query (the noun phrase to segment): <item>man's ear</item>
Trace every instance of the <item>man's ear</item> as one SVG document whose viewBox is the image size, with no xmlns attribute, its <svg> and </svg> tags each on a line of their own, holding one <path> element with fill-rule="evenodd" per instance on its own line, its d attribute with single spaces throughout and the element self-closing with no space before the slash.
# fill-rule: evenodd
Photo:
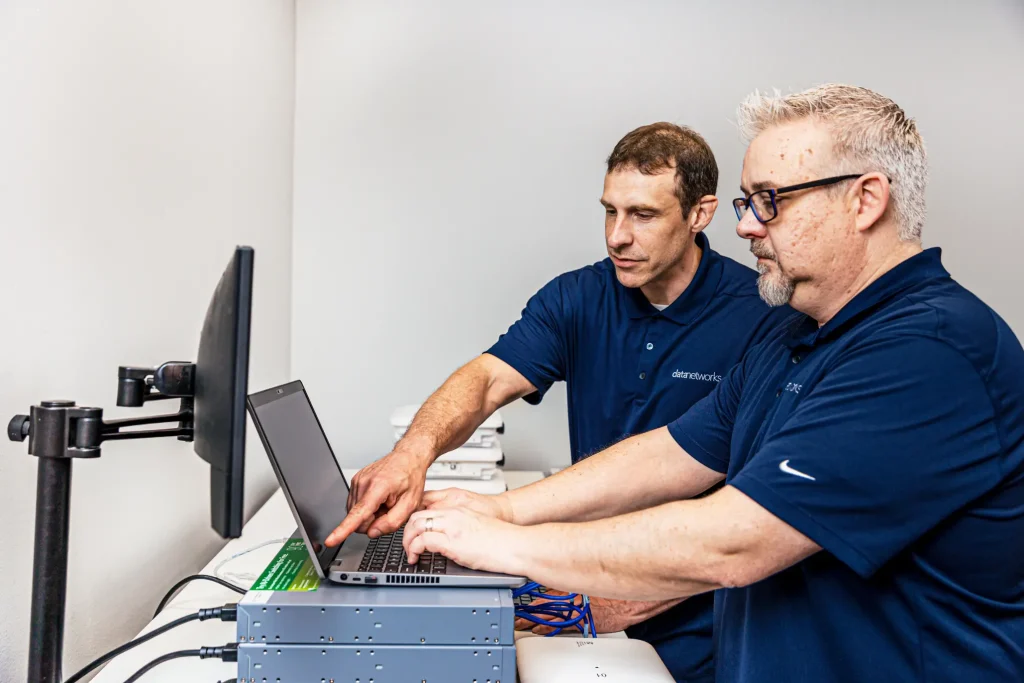
<svg viewBox="0 0 1024 683">
<path fill-rule="evenodd" d="M 700 232 L 708 226 L 713 218 L 718 206 L 718 199 L 712 195 L 705 195 L 698 200 L 690 211 L 689 222 L 691 232 L 696 233 Z"/>
<path fill-rule="evenodd" d="M 851 190 L 857 230 L 862 231 L 869 229 L 881 219 L 890 203 L 890 188 L 889 179 L 882 173 L 874 172 L 865 175 L 856 180 Z"/>
</svg>

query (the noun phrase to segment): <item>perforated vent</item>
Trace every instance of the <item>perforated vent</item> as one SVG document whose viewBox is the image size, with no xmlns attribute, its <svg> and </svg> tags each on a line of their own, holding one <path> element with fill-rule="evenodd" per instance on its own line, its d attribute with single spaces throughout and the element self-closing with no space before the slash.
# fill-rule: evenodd
<svg viewBox="0 0 1024 683">
<path fill-rule="evenodd" d="M 386 575 L 386 583 L 391 584 L 436 584 L 440 583 L 440 578 L 433 576 L 405 575 Z"/>
</svg>

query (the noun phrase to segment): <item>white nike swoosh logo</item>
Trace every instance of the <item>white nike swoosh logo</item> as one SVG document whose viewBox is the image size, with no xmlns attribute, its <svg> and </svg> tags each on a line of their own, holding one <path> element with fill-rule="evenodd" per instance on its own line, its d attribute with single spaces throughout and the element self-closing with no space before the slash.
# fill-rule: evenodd
<svg viewBox="0 0 1024 683">
<path fill-rule="evenodd" d="M 797 470 L 789 466 L 789 461 L 788 459 L 780 463 L 779 467 L 781 471 L 790 474 L 810 480 L 814 481 L 817 480 L 813 477 Z"/>
</svg>

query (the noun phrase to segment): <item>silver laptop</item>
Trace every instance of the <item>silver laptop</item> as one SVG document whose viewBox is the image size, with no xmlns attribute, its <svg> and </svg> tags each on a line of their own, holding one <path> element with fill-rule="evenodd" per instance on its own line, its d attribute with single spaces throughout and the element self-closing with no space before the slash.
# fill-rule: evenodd
<svg viewBox="0 0 1024 683">
<path fill-rule="evenodd" d="M 478 586 L 516 587 L 525 584 L 527 578 L 468 569 L 438 554 L 425 553 L 414 566 L 408 564 L 402 543 L 403 529 L 371 540 L 364 534 L 354 533 L 339 546 L 329 548 L 323 542 L 347 514 L 348 485 L 301 381 L 295 381 L 249 395 L 247 400 L 248 409 L 320 578 L 337 583 L 359 585 Z"/>
</svg>

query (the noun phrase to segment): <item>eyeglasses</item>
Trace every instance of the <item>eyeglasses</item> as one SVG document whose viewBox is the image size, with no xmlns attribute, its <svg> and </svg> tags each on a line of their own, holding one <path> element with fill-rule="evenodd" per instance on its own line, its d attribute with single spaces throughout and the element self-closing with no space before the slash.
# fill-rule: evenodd
<svg viewBox="0 0 1024 683">
<path fill-rule="evenodd" d="M 763 224 L 769 222 L 777 216 L 776 196 L 778 195 L 806 189 L 828 186 L 846 180 L 860 177 L 865 174 L 850 174 L 816 180 L 775 189 L 767 189 L 753 193 L 747 197 L 736 198 L 732 202 L 738 219 L 742 221 L 743 215 L 748 207 L 752 209 L 757 220 Z"/>
</svg>

